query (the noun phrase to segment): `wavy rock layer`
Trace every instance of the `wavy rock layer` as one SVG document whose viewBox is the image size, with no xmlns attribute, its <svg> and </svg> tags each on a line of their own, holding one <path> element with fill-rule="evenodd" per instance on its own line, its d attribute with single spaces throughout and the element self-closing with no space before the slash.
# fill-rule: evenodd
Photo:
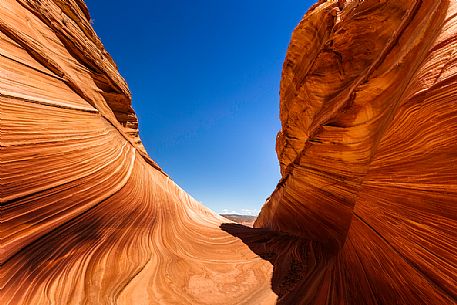
<svg viewBox="0 0 457 305">
<path fill-rule="evenodd" d="M 456 1 L 321 1 L 310 10 L 295 31 L 286 59 L 281 86 L 281 109 L 282 131 L 278 134 L 277 148 L 283 178 L 263 208 L 254 229 L 230 223 L 200 205 L 170 180 L 146 154 L 139 137 L 129 89 L 90 25 L 88 10 L 81 0 L 2 0 L 0 15 L 0 158 L 1 248 L 0 304 L 16 305 L 71 304 L 257 304 L 455 304 L 457 293 L 456 223 L 457 213 L 457 10 Z"/>
<path fill-rule="evenodd" d="M 290 233 L 300 239 L 324 242 L 335 251 L 322 268 L 304 273 L 292 292 L 280 300 L 294 304 L 455 304 L 457 296 L 457 32 L 457 1 L 360 1 L 322 1 L 310 10 L 294 32 L 285 63 L 281 85 L 281 114 L 282 128 L 277 138 L 277 152 L 281 166 L 282 179 L 262 210 L 254 226 Z M 311 286 L 314 293 L 304 296 L 303 291 Z"/>
<path fill-rule="evenodd" d="M 203 207 L 171 181 L 146 154 L 138 137 L 137 120 L 131 106 L 131 99 L 127 86 L 89 24 L 87 9 L 82 1 L 43 0 L 39 1 L 1 0 L 0 17 L 0 45 L 1 181 L 1 251 L 0 304 L 10 305 L 75 304 L 272 304 L 277 296 L 270 289 L 271 265 L 260 258 L 238 239 L 220 229 L 220 224 L 227 221 Z"/>
</svg>

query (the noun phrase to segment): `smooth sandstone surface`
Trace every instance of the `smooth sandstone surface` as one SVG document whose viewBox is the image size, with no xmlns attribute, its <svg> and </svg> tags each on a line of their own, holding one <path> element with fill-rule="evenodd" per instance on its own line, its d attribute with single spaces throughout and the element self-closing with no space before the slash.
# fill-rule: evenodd
<svg viewBox="0 0 457 305">
<path fill-rule="evenodd" d="M 457 295 L 457 84 L 457 1 L 390 1 L 384 0 L 320 1 L 310 9 L 293 34 L 284 65 L 280 97 L 282 129 L 278 135 L 277 151 L 283 177 L 262 209 L 253 229 L 233 223 L 202 206 L 172 181 L 147 154 L 139 139 L 137 118 L 131 106 L 130 91 L 90 24 L 89 12 L 82 0 L 0 0 L 0 264 L 0 305 L 85 304 L 456 304 Z"/>
<path fill-rule="evenodd" d="M 270 288 L 271 264 L 257 256 L 242 241 L 219 228 L 222 222 L 230 222 L 205 208 L 179 188 L 147 155 L 138 137 L 137 120 L 132 108 L 130 94 L 114 63 L 91 28 L 87 9 L 83 1 L 30 1 L 0 0 L 0 27 L 1 198 L 0 305 L 81 304 L 272 304 L 277 297 Z"/>
</svg>

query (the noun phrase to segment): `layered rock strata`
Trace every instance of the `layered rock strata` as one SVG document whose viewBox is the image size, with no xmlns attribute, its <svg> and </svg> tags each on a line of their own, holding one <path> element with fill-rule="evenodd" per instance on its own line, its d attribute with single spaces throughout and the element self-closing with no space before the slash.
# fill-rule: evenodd
<svg viewBox="0 0 457 305">
<path fill-rule="evenodd" d="M 238 225 L 211 212 L 178 187 L 147 155 L 138 136 L 138 125 L 128 87 L 90 25 L 89 11 L 81 0 L 2 0 L 0 10 L 0 226 L 0 305 L 81 304 L 455 304 L 457 296 L 457 49 L 457 1 L 377 1 L 321 1 L 312 7 L 295 30 L 284 65 L 280 102 L 282 128 L 276 144 L 283 178 L 262 209 L 253 229 Z"/>
<path fill-rule="evenodd" d="M 307 274 L 288 297 L 295 304 L 454 304 L 457 296 L 457 131 L 457 1 L 360 1 L 323 1 L 311 8 L 294 32 L 285 62 L 281 84 L 280 103 L 282 129 L 277 136 L 277 152 L 281 167 L 282 179 L 260 213 L 255 226 L 285 232 L 300 239 L 327 242 L 336 252 L 319 272 Z M 315 293 L 304 300 L 302 292 L 312 283 Z"/>
<path fill-rule="evenodd" d="M 220 223 L 229 221 L 206 209 L 177 186 L 147 155 L 138 136 L 137 119 L 131 107 L 131 96 L 114 63 L 91 28 L 86 5 L 81 0 L 2 0 L 0 10 L 0 74 L 1 152 L 0 157 L 1 249 L 0 304 L 10 305 L 79 304 L 253 304 L 274 303 L 276 296 L 270 288 L 271 265 L 260 258 L 238 239 L 220 229 Z"/>
</svg>

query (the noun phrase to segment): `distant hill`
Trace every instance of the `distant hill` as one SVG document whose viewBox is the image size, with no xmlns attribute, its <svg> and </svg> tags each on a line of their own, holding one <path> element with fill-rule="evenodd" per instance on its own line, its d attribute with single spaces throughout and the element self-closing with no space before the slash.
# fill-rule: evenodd
<svg viewBox="0 0 457 305">
<path fill-rule="evenodd" d="M 232 214 L 219 214 L 222 216 L 237 223 L 250 227 L 252 227 L 257 217 L 257 216 L 246 215 Z"/>
</svg>

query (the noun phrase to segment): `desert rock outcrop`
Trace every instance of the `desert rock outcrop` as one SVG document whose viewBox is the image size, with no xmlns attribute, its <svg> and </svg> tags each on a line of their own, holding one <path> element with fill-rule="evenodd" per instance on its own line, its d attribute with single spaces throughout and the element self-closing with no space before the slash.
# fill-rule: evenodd
<svg viewBox="0 0 457 305">
<path fill-rule="evenodd" d="M 238 239 L 220 229 L 220 224 L 228 221 L 203 207 L 171 181 L 147 155 L 138 137 L 137 120 L 132 108 L 130 93 L 115 65 L 90 26 L 87 8 L 82 1 L 43 0 L 39 1 L 2 0 L 0 10 L 0 57 L 1 169 L 1 249 L 0 304 L 10 305 L 79 304 L 236 304 L 273 303 L 276 296 L 270 288 L 271 265 L 260 258 Z"/>
<path fill-rule="evenodd" d="M 90 16 L 83 0 L 0 0 L 0 240 L 0 304 L 14 305 L 81 304 L 256 304 L 455 304 L 457 296 L 457 39 L 457 2 L 408 0 L 320 1 L 310 9 L 294 32 L 284 65 L 280 97 L 282 129 L 276 141 L 282 179 L 263 207 L 253 229 L 232 223 L 207 209 L 176 185 L 149 156 L 142 145 L 129 89 L 90 24 Z"/>
<path fill-rule="evenodd" d="M 292 304 L 393 304 L 452 304 L 457 298 L 457 26 L 457 1 L 373 1 L 324 1 L 310 9 L 295 31 L 285 61 L 281 85 L 280 104 L 282 128 L 277 137 L 277 152 L 281 167 L 282 179 L 260 213 L 255 226 L 285 232 L 302 239 L 325 242 L 337 252 L 323 268 L 310 271 L 283 300 L 290 299 Z M 304 300 L 302 292 L 311 282 L 316 291 Z"/>
</svg>

